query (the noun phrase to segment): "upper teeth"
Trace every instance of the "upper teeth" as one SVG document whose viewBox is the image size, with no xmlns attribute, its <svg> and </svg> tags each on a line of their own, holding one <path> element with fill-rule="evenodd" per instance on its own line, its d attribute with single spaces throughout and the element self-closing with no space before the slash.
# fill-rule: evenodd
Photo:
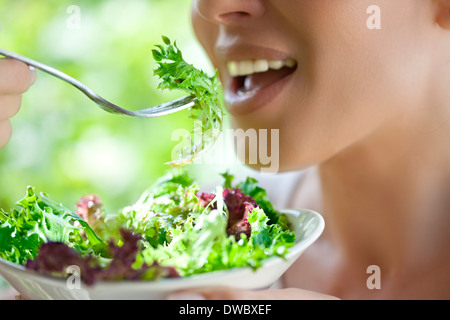
<svg viewBox="0 0 450 320">
<path fill-rule="evenodd" d="M 265 72 L 271 69 L 278 70 L 285 66 L 288 67 L 294 67 L 296 64 L 295 60 L 291 59 L 277 60 L 269 60 L 260 59 L 256 60 L 231 61 L 227 65 L 230 76 L 234 77 L 237 76 L 244 76 L 249 75 L 260 72 Z"/>
</svg>

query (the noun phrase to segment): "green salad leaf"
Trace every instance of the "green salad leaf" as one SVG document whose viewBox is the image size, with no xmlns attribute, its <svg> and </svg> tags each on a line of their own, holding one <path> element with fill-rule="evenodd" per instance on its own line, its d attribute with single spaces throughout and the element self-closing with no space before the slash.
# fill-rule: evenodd
<svg viewBox="0 0 450 320">
<path fill-rule="evenodd" d="M 152 51 L 154 60 L 157 62 L 158 66 L 154 71 L 161 81 L 158 86 L 159 89 L 179 90 L 191 95 L 197 96 L 197 100 L 194 106 L 190 108 L 189 115 L 192 118 L 201 126 L 201 133 L 193 131 L 191 135 L 184 138 L 189 142 L 186 148 L 179 150 L 178 159 L 174 159 L 167 164 L 174 166 L 180 166 L 190 163 L 213 145 L 222 132 L 224 112 L 222 93 L 217 71 L 212 77 L 208 76 L 204 71 L 196 68 L 184 60 L 182 53 L 177 46 L 176 42 L 172 43 L 167 37 L 163 36 L 164 45 L 156 45 L 156 49 Z"/>
<path fill-rule="evenodd" d="M 98 280 L 138 279 L 147 280 L 184 276 L 239 267 L 259 268 L 266 258 L 273 256 L 284 256 L 295 242 L 295 234 L 290 231 L 287 218 L 275 210 L 264 189 L 258 186 L 258 182 L 251 177 L 233 186 L 234 175 L 227 173 L 222 174 L 225 182 L 210 193 L 201 192 L 198 184 L 181 168 L 174 168 L 143 193 L 137 202 L 113 214 L 104 212 L 100 197 L 92 195 L 82 197 L 73 211 L 42 193 L 38 194 L 32 186 L 28 187 L 26 194 L 9 212 L 0 209 L 0 257 L 44 274 L 64 276 L 68 265 L 79 264 L 86 283 L 91 284 Z M 189 116 L 201 124 L 201 133 L 194 131 L 188 137 L 188 150 L 180 150 L 179 158 L 168 163 L 175 167 L 190 163 L 208 149 L 217 139 L 222 131 L 224 112 L 218 74 L 211 77 L 184 60 L 181 51 L 166 37 L 162 37 L 164 45 L 157 45 L 152 54 L 159 67 L 153 72 L 162 80 L 157 88 L 182 91 L 197 98 L 195 105 L 189 109 Z M 195 139 L 200 134 L 203 138 Z"/>
<path fill-rule="evenodd" d="M 9 261 L 24 265 L 33 270 L 47 274 L 64 276 L 66 266 L 77 263 L 82 266 L 86 283 L 91 284 L 98 280 L 130 279 L 155 280 L 166 277 L 179 277 L 239 267 L 259 268 L 266 258 L 273 256 L 284 256 L 295 241 L 295 234 L 289 230 L 289 226 L 283 215 L 273 209 L 264 190 L 256 185 L 256 180 L 248 179 L 233 187 L 231 174 L 224 174 L 225 182 L 210 193 L 201 192 L 197 183 L 182 168 L 176 168 L 160 179 L 140 196 L 137 202 L 121 210 L 116 214 L 102 212 L 90 226 L 79 214 L 86 217 L 93 213 L 84 210 L 100 210 L 101 200 L 98 196 L 85 196 L 76 204 L 78 209 L 74 212 L 51 199 L 45 194 L 37 194 L 34 188 L 29 187 L 25 197 L 9 212 L 0 210 L 0 257 Z M 272 219 L 247 191 L 256 195 L 260 203 L 271 210 Z"/>
<path fill-rule="evenodd" d="M 7 214 L 4 210 L 0 211 L 0 257 L 16 263 L 22 264 L 29 259 L 34 259 L 38 252 L 40 245 L 47 242 L 62 242 L 76 249 L 81 252 L 88 249 L 97 252 L 103 248 L 104 243 L 94 232 L 90 227 L 82 218 L 61 205 L 51 200 L 44 194 L 38 195 L 33 187 L 29 186 L 25 197 L 17 202 L 16 206 Z M 87 240 L 82 236 L 81 232 L 85 232 L 87 236 Z M 75 226 L 74 222 L 78 222 L 81 226 Z"/>
</svg>

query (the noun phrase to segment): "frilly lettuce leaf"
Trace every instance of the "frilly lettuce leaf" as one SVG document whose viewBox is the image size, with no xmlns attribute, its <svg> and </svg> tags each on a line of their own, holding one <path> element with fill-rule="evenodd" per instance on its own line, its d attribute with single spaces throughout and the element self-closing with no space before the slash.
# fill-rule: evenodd
<svg viewBox="0 0 450 320">
<path fill-rule="evenodd" d="M 99 251 L 104 245 L 103 241 L 96 235 L 86 222 L 77 215 L 66 208 L 50 199 L 44 194 L 38 195 L 33 187 L 29 186 L 25 197 L 16 203 L 16 207 L 8 213 L 4 211 L 0 211 L 0 256 L 5 259 L 21 264 L 36 257 L 39 248 L 42 243 L 51 242 L 63 242 L 80 251 L 90 248 L 94 251 Z M 86 233 L 87 239 L 82 236 L 81 229 Z M 74 222 L 78 222 L 81 226 L 76 226 Z"/>
<path fill-rule="evenodd" d="M 47 258 L 54 252 L 66 252 L 71 257 L 75 256 L 70 251 L 59 245 L 42 246 L 45 244 L 60 243 L 68 246 L 80 254 L 75 260 L 94 257 L 107 269 L 114 261 L 114 250 L 125 249 L 132 244 L 129 239 L 140 239 L 138 244 L 134 243 L 131 250 L 127 250 L 127 269 L 134 274 L 143 274 L 139 270 L 147 270 L 143 279 L 157 279 L 152 274 L 158 270 L 171 271 L 163 273 L 167 276 L 179 275 L 184 276 L 239 267 L 259 268 L 266 258 L 273 256 L 284 256 L 295 242 L 295 234 L 289 230 L 288 225 L 281 215 L 274 211 L 277 216 L 276 223 L 268 216 L 261 204 L 270 209 L 265 190 L 256 186 L 256 180 L 249 179 L 233 187 L 231 176 L 226 177 L 225 187 L 219 186 L 210 194 L 200 193 L 198 185 L 188 176 L 185 170 L 178 169 L 159 179 L 150 189 L 146 190 L 135 204 L 125 208 L 115 215 L 107 214 L 101 216 L 93 230 L 82 218 L 44 194 L 37 194 L 32 186 L 28 188 L 26 197 L 17 202 L 17 206 L 9 212 L 0 211 L 0 257 L 16 263 L 33 266 L 40 270 L 39 263 L 35 264 L 29 261 L 37 259 L 40 247 L 48 248 Z M 229 225 L 231 220 L 244 228 L 233 228 L 231 233 Z M 124 274 L 120 273 L 120 279 L 129 278 Z M 242 191 L 255 195 L 256 200 Z M 123 230 L 127 230 L 129 236 L 124 237 Z M 148 269 L 149 265 L 161 267 Z M 242 190 L 235 188 L 241 186 Z M 66 265 L 61 261 L 60 265 Z"/>
<path fill-rule="evenodd" d="M 203 70 L 199 70 L 184 60 L 182 53 L 177 46 L 176 42 L 172 43 L 167 37 L 163 36 L 164 45 L 156 45 L 156 49 L 152 51 L 154 59 L 158 65 L 154 72 L 161 80 L 158 86 L 159 89 L 179 90 L 197 97 L 197 101 L 194 106 L 190 108 L 189 116 L 196 121 L 201 124 L 201 132 L 203 139 L 198 139 L 195 137 L 198 133 L 193 132 L 191 136 L 186 137 L 186 140 L 192 142 L 188 146 L 191 150 L 180 150 L 179 155 L 179 159 L 174 159 L 167 164 L 174 166 L 180 166 L 188 164 L 193 161 L 212 146 L 221 134 L 224 120 L 224 111 L 222 93 L 217 71 L 211 78 Z"/>
</svg>

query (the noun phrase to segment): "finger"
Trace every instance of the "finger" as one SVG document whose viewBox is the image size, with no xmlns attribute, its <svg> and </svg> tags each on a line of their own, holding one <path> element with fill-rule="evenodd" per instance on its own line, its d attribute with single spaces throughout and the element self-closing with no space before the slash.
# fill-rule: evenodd
<svg viewBox="0 0 450 320">
<path fill-rule="evenodd" d="M 0 95 L 0 120 L 4 119 L 8 119 L 12 117 L 19 111 L 21 103 L 22 97 L 21 95 Z"/>
<path fill-rule="evenodd" d="M 33 84 L 36 79 L 36 70 L 30 70 L 29 66 L 22 62 L 13 59 L 7 58 L 2 58 L 0 61 L 0 93 L 9 94 L 17 94 L 24 93 Z"/>
<path fill-rule="evenodd" d="M 14 300 L 17 295 L 19 294 L 16 290 L 11 287 L 9 287 L 2 291 L 0 289 L 0 300 Z"/>
<path fill-rule="evenodd" d="M 36 69 L 32 66 L 28 66 L 29 69 L 31 73 L 31 79 L 30 86 L 34 84 L 37 78 L 37 73 Z"/>
<path fill-rule="evenodd" d="M 6 145 L 9 141 L 11 137 L 12 132 L 11 121 L 10 123 L 9 119 L 2 119 L 4 120 L 0 120 L 0 148 L 1 148 Z"/>
</svg>

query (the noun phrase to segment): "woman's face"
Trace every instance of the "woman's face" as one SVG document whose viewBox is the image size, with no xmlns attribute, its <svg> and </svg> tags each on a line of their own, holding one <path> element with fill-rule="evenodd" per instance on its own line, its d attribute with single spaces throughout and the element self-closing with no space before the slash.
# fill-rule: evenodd
<svg viewBox="0 0 450 320">
<path fill-rule="evenodd" d="M 281 170 L 294 170 L 325 161 L 337 153 L 395 122 L 401 116 L 424 105 L 427 85 L 431 79 L 430 66 L 433 62 L 430 32 L 434 26 L 432 1 L 414 0 L 313 0 L 194 0 L 192 10 L 193 25 L 196 35 L 219 73 L 225 92 L 226 104 L 232 116 L 232 123 L 235 128 L 250 129 L 279 129 L 279 158 Z M 381 11 L 367 11 L 375 3 Z M 380 25 L 380 29 L 368 28 L 372 26 Z"/>
</svg>

